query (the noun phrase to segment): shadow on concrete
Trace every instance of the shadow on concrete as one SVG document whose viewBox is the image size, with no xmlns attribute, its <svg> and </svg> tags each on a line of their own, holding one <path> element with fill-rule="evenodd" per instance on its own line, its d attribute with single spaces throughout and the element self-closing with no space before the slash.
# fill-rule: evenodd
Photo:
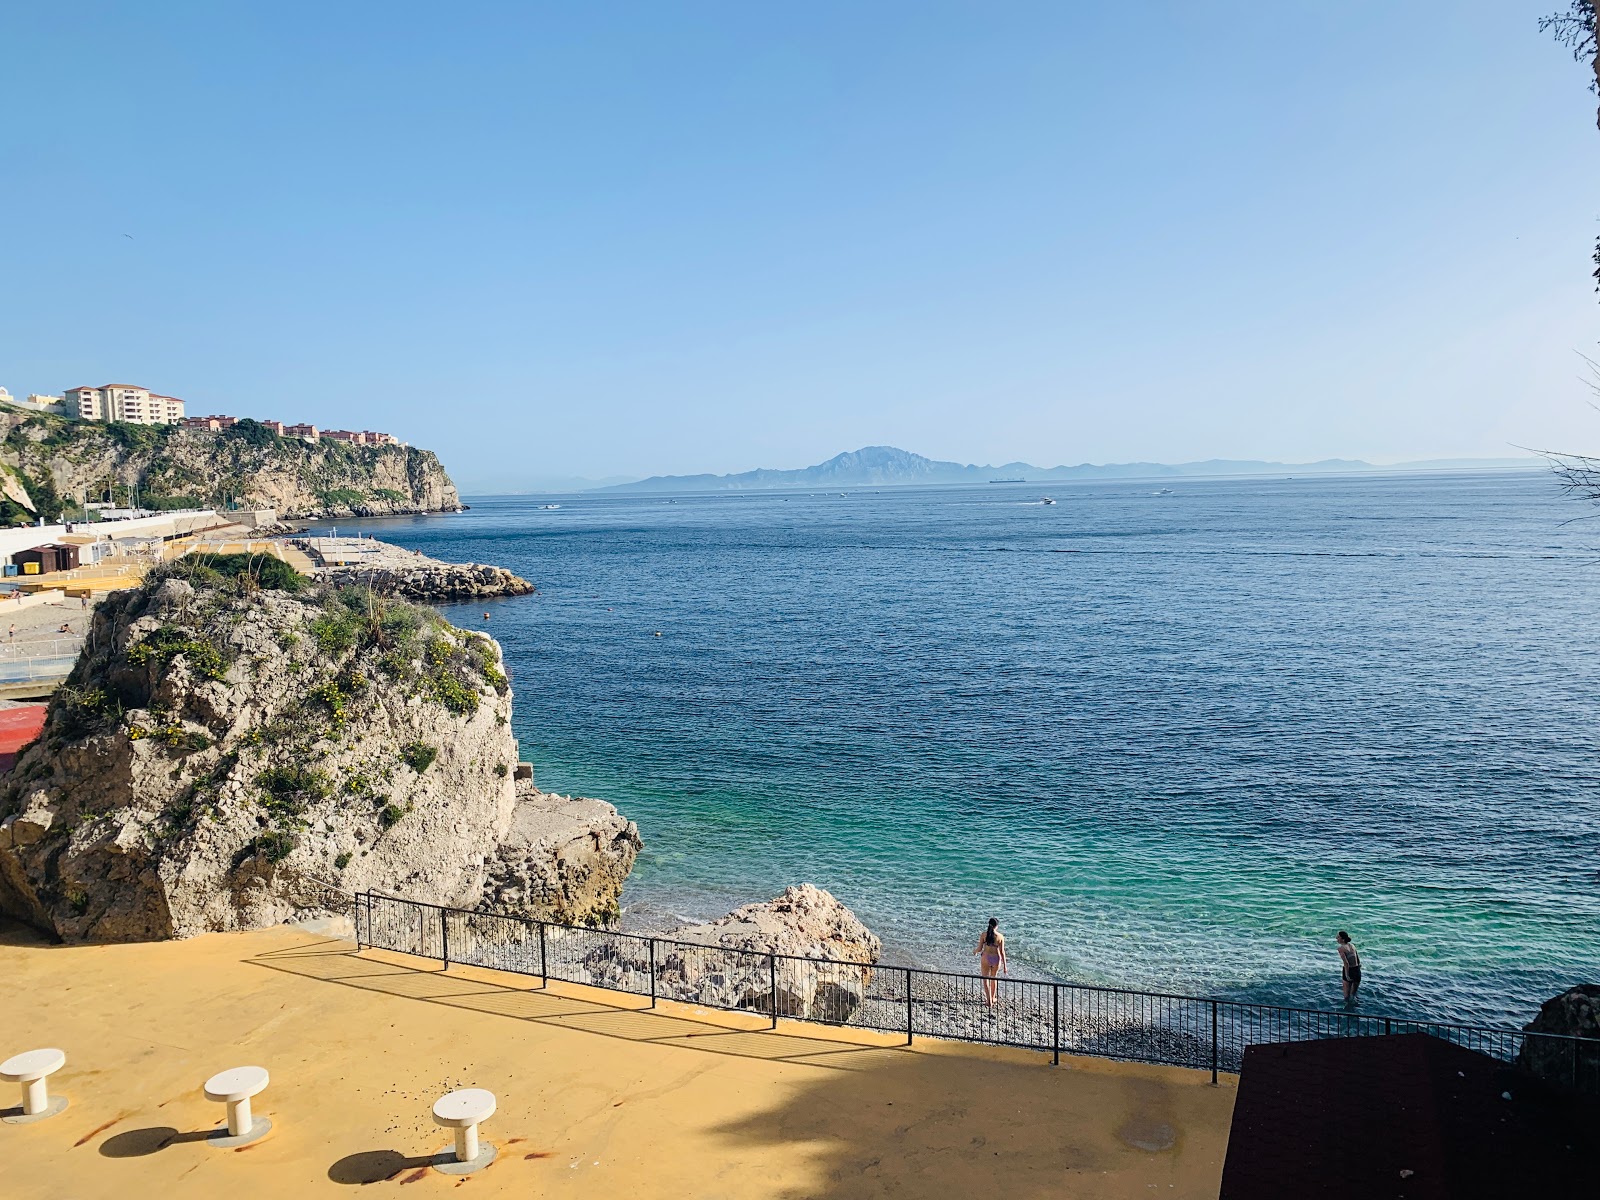
<svg viewBox="0 0 1600 1200">
<path fill-rule="evenodd" d="M 1234 1091 L 1210 1086 L 1208 1073 L 1069 1061 L 1055 1069 L 1022 1052 L 898 1053 L 884 1050 L 859 1070 L 808 1073 L 772 1105 L 709 1129 L 707 1161 L 770 1162 L 766 1196 L 773 1200 L 1003 1195 L 1008 1200 L 1090 1200 L 1150 1195 L 1196 1200 L 1216 1200 Z"/>
<path fill-rule="evenodd" d="M 551 992 L 539 987 L 524 989 L 448 973 L 440 967 L 421 968 L 362 956 L 348 943 L 330 942 L 321 950 L 304 947 L 261 954 L 247 961 L 268 969 L 376 993 L 495 1015 L 515 1020 L 552 1024 L 622 1040 L 680 1046 L 738 1057 L 800 1062 L 850 1069 L 905 1052 L 902 1048 L 867 1046 L 769 1028 L 767 1018 L 755 1014 L 725 1013 L 721 1024 L 650 1009 L 643 998 L 627 1008 Z M 730 1027 L 729 1022 L 749 1022 L 749 1028 Z"/>
<path fill-rule="evenodd" d="M 328 1177 L 334 1184 L 363 1185 L 391 1180 L 408 1171 L 427 1171 L 434 1160 L 433 1156 L 409 1157 L 395 1150 L 376 1150 L 356 1153 L 340 1159 L 329 1168 Z"/>
<path fill-rule="evenodd" d="M 162 1126 L 131 1130 L 112 1136 L 100 1144 L 98 1151 L 102 1156 L 110 1158 L 130 1158 L 147 1156 L 158 1152 L 173 1144 L 206 1141 L 216 1130 L 210 1129 L 201 1131 L 181 1132 L 171 1127 Z"/>
</svg>

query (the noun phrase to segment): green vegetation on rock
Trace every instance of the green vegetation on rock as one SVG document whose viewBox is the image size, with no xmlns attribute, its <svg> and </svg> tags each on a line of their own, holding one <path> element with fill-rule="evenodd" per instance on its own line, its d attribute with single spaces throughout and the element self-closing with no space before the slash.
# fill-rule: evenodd
<svg viewBox="0 0 1600 1200">
<path fill-rule="evenodd" d="M 453 511 L 461 507 L 456 490 L 433 453 L 409 446 L 354 446 L 325 439 L 315 444 L 279 436 L 257 421 L 242 420 L 226 431 L 69 420 L 59 416 L 0 410 L 0 470 L 10 475 L 9 496 L 0 497 L 0 523 L 13 524 L 85 518 L 83 500 L 129 504 L 136 494 L 141 506 L 161 510 L 190 507 L 274 508 L 283 516 L 380 514 L 394 512 Z"/>
</svg>

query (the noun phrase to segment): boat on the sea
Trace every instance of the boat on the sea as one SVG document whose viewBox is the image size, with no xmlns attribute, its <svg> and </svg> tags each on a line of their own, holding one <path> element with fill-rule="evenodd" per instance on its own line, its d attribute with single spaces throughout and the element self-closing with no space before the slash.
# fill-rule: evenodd
<svg viewBox="0 0 1600 1200">
<path fill-rule="evenodd" d="M 1041 498 L 1041 503 L 1044 505 L 1053 505 L 1057 503 L 1053 498 L 1046 496 Z"/>
<path fill-rule="evenodd" d="M 561 504 L 546 504 L 539 507 L 544 510 L 556 510 L 561 508 Z"/>
<path fill-rule="evenodd" d="M 1172 495 L 1173 493 L 1172 489 L 1168 488 L 1163 488 L 1159 490 L 1151 493 L 1151 495 L 1158 496 Z"/>
</svg>

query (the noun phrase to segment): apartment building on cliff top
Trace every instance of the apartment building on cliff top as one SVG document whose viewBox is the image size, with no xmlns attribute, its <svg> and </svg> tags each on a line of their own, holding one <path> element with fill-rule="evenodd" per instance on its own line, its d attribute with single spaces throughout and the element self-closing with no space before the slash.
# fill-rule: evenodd
<svg viewBox="0 0 1600 1200">
<path fill-rule="evenodd" d="M 184 420 L 184 402 L 180 399 L 155 393 L 136 385 L 114 384 L 68 389 L 64 396 L 65 413 L 78 419 L 148 425 L 179 424 Z"/>
</svg>

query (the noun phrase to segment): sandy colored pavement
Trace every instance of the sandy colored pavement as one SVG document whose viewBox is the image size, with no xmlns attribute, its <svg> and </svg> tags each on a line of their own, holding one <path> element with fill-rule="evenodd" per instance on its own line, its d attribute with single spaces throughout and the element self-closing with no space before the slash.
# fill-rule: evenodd
<svg viewBox="0 0 1600 1200">
<path fill-rule="evenodd" d="M 1213 1087 L 1204 1073 L 1072 1059 L 1053 1069 L 1043 1055 L 921 1040 L 909 1050 L 888 1037 L 787 1023 L 770 1032 L 760 1018 L 666 1005 L 644 1012 L 632 998 L 507 975 L 402 958 L 288 928 L 141 945 L 54 947 L 18 925 L 0 922 L 0 1057 L 45 1045 L 64 1048 L 69 1060 L 51 1087 L 71 1100 L 66 1113 L 32 1125 L 0 1125 L 0 1195 L 9 1200 L 209 1197 L 236 1200 L 387 1193 L 599 1197 L 1165 1197 L 1209 1200 L 1217 1195 L 1236 1081 Z M 500 1106 L 482 1133 L 500 1152 L 494 1165 L 463 1181 L 432 1171 L 426 1160 L 450 1141 L 428 1116 L 434 1098 L 460 1085 L 491 1088 Z M 261 1143 L 219 1151 L 203 1141 L 223 1116 L 200 1092 L 209 1074 L 245 1063 L 267 1066 L 273 1079 L 255 1106 L 275 1127 Z M 19 1103 L 6 1084 L 0 1107 Z"/>
</svg>

